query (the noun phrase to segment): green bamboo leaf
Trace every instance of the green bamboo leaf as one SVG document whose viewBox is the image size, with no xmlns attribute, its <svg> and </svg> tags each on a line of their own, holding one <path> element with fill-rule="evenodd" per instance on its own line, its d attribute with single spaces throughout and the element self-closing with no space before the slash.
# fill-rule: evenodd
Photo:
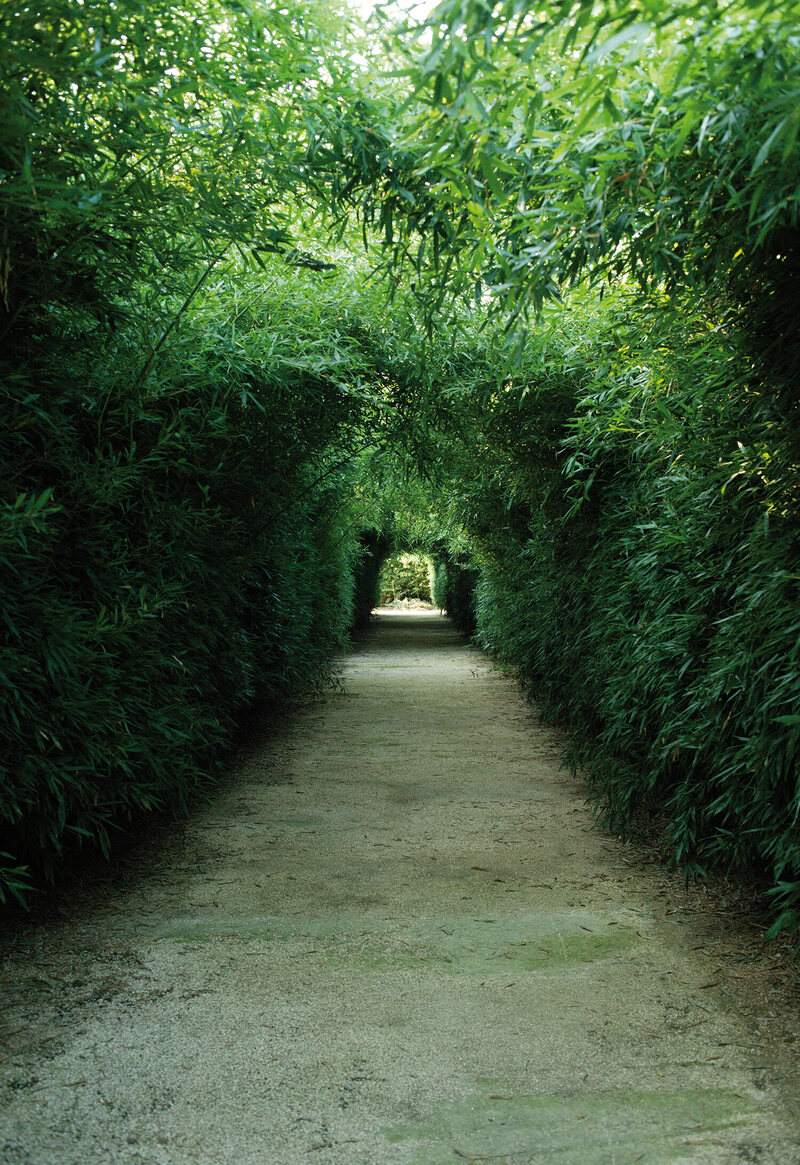
<svg viewBox="0 0 800 1165">
<path fill-rule="evenodd" d="M 752 177 L 760 168 L 766 160 L 774 143 L 789 120 L 788 116 L 782 119 L 772 131 L 769 136 L 759 149 L 754 159 L 749 176 Z"/>
</svg>

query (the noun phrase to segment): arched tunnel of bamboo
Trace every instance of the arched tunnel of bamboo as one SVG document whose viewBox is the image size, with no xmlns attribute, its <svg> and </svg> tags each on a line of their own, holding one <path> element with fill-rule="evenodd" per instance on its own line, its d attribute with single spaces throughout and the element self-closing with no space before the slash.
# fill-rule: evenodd
<svg viewBox="0 0 800 1165">
<path fill-rule="evenodd" d="M 800 877 L 797 317 L 800 189 L 798 4 L 452 0 L 433 5 L 187 0 L 183 4 L 8 3 L 0 14 L 0 302 L 3 492 L 0 502 L 0 903 L 3 907 L 1 1165 L 274 1163 L 673 1163 L 800 1160 L 796 970 Z"/>
</svg>

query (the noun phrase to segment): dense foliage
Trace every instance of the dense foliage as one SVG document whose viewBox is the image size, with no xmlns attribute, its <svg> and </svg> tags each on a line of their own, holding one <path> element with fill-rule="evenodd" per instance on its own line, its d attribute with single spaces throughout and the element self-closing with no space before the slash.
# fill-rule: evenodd
<svg viewBox="0 0 800 1165">
<path fill-rule="evenodd" d="M 380 601 L 382 605 L 405 600 L 431 601 L 431 583 L 432 563 L 428 555 L 405 552 L 396 552 L 385 559 L 380 572 Z"/>
<path fill-rule="evenodd" d="M 795 927 L 800 889 L 799 550 L 800 346 L 795 315 L 800 265 L 800 44 L 797 5 L 748 0 L 703 2 L 445 0 L 424 20 L 383 28 L 379 62 L 344 5 L 182 2 L 7 4 L 0 14 L 0 315 L 4 409 L 0 552 L 4 761 L 0 893 L 24 895 L 25 871 L 53 873 L 63 850 L 82 840 L 107 848 L 112 828 L 155 806 L 184 810 L 254 699 L 280 700 L 321 680 L 330 657 L 378 598 L 380 565 L 392 551 L 431 555 L 433 601 L 508 662 L 549 713 L 567 721 L 606 818 L 619 829 L 655 822 L 687 871 L 723 866 L 765 882 L 780 926 Z"/>
<path fill-rule="evenodd" d="M 473 481 L 462 509 L 472 532 L 475 560 L 481 566 L 477 600 L 479 639 L 512 663 L 544 708 L 571 727 L 575 758 L 588 772 L 607 821 L 619 828 L 658 820 L 677 860 L 689 871 L 716 867 L 770 878 L 786 911 L 796 898 L 791 879 L 800 866 L 798 760 L 800 681 L 795 662 L 800 633 L 796 475 L 777 472 L 787 461 L 787 430 L 774 394 L 754 391 L 747 364 L 728 337 L 662 303 L 656 315 L 622 301 L 600 313 L 591 332 L 585 304 L 579 312 L 581 339 L 576 343 L 562 314 L 560 335 L 530 352 L 518 387 L 498 396 L 483 423 L 493 450 L 492 474 Z M 652 343 L 646 365 L 641 354 Z"/>
</svg>

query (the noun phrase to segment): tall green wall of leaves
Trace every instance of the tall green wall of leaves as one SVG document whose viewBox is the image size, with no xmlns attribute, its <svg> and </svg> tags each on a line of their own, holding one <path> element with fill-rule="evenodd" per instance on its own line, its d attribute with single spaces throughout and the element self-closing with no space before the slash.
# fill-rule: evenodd
<svg viewBox="0 0 800 1165">
<path fill-rule="evenodd" d="M 343 646 L 352 620 L 353 568 L 360 556 L 346 456 L 357 440 L 359 406 L 331 383 L 293 368 L 270 371 L 223 338 L 209 333 L 213 310 L 186 322 L 162 357 L 157 379 L 137 384 L 137 364 L 118 347 L 93 400 L 86 399 L 87 370 L 62 353 L 7 386 L 0 454 L 6 469 L 0 548 L 3 628 L 0 721 L 3 738 L 0 848 L 7 856 L 7 888 L 19 887 L 18 866 L 52 875 L 63 851 L 88 840 L 108 850 L 114 829 L 145 810 L 185 810 L 189 797 L 207 782 L 244 709 L 258 700 L 279 701 L 320 681 L 332 652 Z M 286 331 L 296 343 L 303 321 Z"/>
<path fill-rule="evenodd" d="M 480 570 L 477 597 L 477 639 L 511 665 L 548 714 L 570 726 L 574 760 L 586 770 L 606 821 L 621 830 L 657 824 L 676 861 L 689 871 L 719 868 L 762 880 L 781 925 L 795 927 L 800 873 L 800 670 L 797 665 L 800 640 L 800 525 L 796 503 L 796 426 L 780 378 L 755 376 L 748 329 L 737 331 L 733 314 L 725 327 L 663 301 L 644 307 L 632 296 L 612 307 L 561 314 L 561 334 L 531 343 L 530 362 L 513 386 L 495 395 L 482 433 L 493 458 L 474 476 L 461 504 Z"/>
</svg>

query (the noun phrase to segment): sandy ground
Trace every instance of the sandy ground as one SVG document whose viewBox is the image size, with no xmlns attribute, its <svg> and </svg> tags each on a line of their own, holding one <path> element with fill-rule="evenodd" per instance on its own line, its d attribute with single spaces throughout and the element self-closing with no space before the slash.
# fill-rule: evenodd
<svg viewBox="0 0 800 1165">
<path fill-rule="evenodd" d="M 4 1042 L 0 1152 L 3 1165 L 346 1163 L 440 1165 L 487 1161 L 520 1164 L 800 1163 L 797 1055 L 761 955 L 748 959 L 750 937 L 705 911 L 671 878 L 594 828 L 581 785 L 561 769 L 558 737 L 540 727 L 511 680 L 468 645 L 435 612 L 384 612 L 376 631 L 345 664 L 345 686 L 251 749 L 210 806 L 198 810 L 184 829 L 150 845 L 120 883 L 101 886 L 58 918 L 8 934 L 2 979 Z"/>
</svg>

